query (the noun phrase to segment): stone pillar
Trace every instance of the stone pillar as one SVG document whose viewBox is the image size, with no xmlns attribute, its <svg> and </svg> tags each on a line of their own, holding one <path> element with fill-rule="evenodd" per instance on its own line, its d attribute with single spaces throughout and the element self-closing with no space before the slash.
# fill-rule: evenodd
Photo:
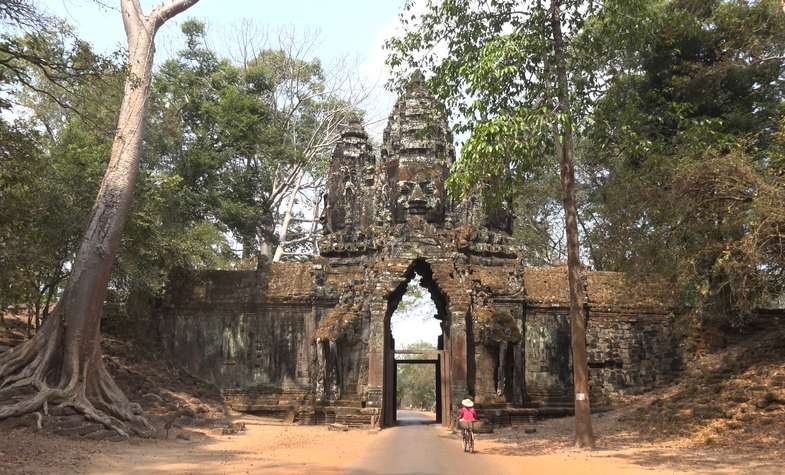
<svg viewBox="0 0 785 475">
<path fill-rule="evenodd" d="M 327 362 L 325 346 L 325 342 L 320 339 L 316 339 L 316 345 L 317 367 L 315 397 L 317 401 L 324 401 L 326 398 L 325 388 L 326 390 L 326 380 Z"/>
<path fill-rule="evenodd" d="M 524 397 L 525 391 L 523 373 L 524 375 L 525 358 L 522 341 L 514 344 L 514 361 L 513 384 L 513 403 L 517 405 L 522 405 L 524 402 Z"/>
<path fill-rule="evenodd" d="M 497 384 L 496 392 L 497 402 L 506 402 L 506 372 L 507 356 L 508 344 L 505 340 L 499 343 L 498 350 Z"/>
<path fill-rule="evenodd" d="M 445 399 L 450 402 L 449 406 L 443 409 L 443 419 L 444 423 L 448 423 L 452 418 L 460 403 L 468 395 L 467 378 L 467 347 L 466 310 L 457 310 L 451 312 L 449 342 L 445 342 L 450 356 L 446 373 L 449 375 L 450 381 L 446 388 L 450 394 L 446 395 Z"/>
<path fill-rule="evenodd" d="M 337 344 L 336 342 L 331 340 L 329 343 L 329 356 L 328 360 L 330 363 L 331 371 L 329 372 L 330 378 L 330 385 L 331 401 L 335 401 L 339 400 L 341 396 L 340 385 L 340 362 L 338 357 Z"/>
<path fill-rule="evenodd" d="M 316 348 L 311 339 L 316 330 L 317 324 L 317 311 L 315 306 L 310 313 L 304 317 L 304 328 L 303 337 L 300 341 L 300 347 L 298 351 L 298 356 L 296 364 L 296 370 L 297 382 L 300 387 L 308 387 L 314 379 L 315 374 L 312 367 L 312 363 L 316 358 L 315 352 Z"/>
<path fill-rule="evenodd" d="M 524 350 L 525 334 L 524 313 L 521 318 L 517 319 L 517 326 L 522 339 L 515 344 L 513 352 L 514 358 L 513 387 L 513 403 L 517 405 L 523 405 L 525 398 L 525 383 L 524 376 L 526 357 Z"/>
</svg>

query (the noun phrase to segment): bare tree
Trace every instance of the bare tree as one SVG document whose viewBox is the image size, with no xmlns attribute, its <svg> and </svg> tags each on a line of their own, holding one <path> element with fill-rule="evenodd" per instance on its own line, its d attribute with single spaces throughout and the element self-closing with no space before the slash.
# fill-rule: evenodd
<svg viewBox="0 0 785 475">
<path fill-rule="evenodd" d="M 134 185 L 138 172 L 144 119 L 152 74 L 155 34 L 166 21 L 196 4 L 199 0 L 174 0 L 155 8 L 146 16 L 137 0 L 121 0 L 121 10 L 128 43 L 128 73 L 109 163 L 74 261 L 72 271 L 57 307 L 33 339 L 0 356 L 0 419 L 28 414 L 42 410 L 47 413 L 49 405 L 71 407 L 89 420 L 98 422 L 124 436 L 131 431 L 140 434 L 152 429 L 142 415 L 140 405 L 130 402 L 108 372 L 103 362 L 100 341 L 100 322 L 113 260 L 120 243 L 121 234 L 131 205 Z"/>
<path fill-rule="evenodd" d="M 284 128 L 289 134 L 292 145 L 300 148 L 302 152 L 301 164 L 281 168 L 282 178 L 278 182 L 283 188 L 283 201 L 276 208 L 280 217 L 277 223 L 277 246 L 272 260 L 278 261 L 287 255 L 302 255 L 302 243 L 312 242 L 311 251 L 315 249 L 313 237 L 318 229 L 318 217 L 310 222 L 311 233 L 299 232 L 292 236 L 292 225 L 303 225 L 304 218 L 296 219 L 294 213 L 307 211 L 320 203 L 323 183 L 318 172 L 318 165 L 326 163 L 341 132 L 352 116 L 358 113 L 360 105 L 368 98 L 370 92 L 359 79 L 356 66 L 343 57 L 331 67 L 318 71 L 324 77 L 317 86 L 308 81 L 301 68 L 306 65 L 319 43 L 319 35 L 312 31 L 298 37 L 293 29 L 279 31 L 278 46 L 289 60 L 284 78 L 277 92 L 275 101 L 279 106 L 285 121 Z M 313 126 L 304 129 L 298 125 L 301 120 L 313 121 Z M 293 245 L 298 251 L 287 252 Z"/>
<path fill-rule="evenodd" d="M 279 160 L 273 156 L 272 186 L 261 208 L 268 215 L 260 217 L 256 236 L 260 263 L 271 260 L 278 261 L 287 257 L 314 253 L 315 245 L 314 237 L 318 228 L 318 214 L 310 219 L 304 217 L 320 205 L 323 183 L 320 165 L 326 163 L 339 136 L 351 117 L 356 117 L 371 91 L 360 79 L 357 66 L 344 57 L 326 69 L 314 56 L 320 40 L 317 31 L 307 31 L 300 35 L 293 28 L 282 29 L 273 34 L 262 30 L 247 20 L 240 23 L 228 36 L 226 42 L 233 58 L 242 68 L 249 68 L 256 64 L 267 63 L 275 73 L 275 87 L 270 100 L 280 130 L 284 131 L 284 141 L 299 152 L 295 160 Z"/>
<path fill-rule="evenodd" d="M 266 48 L 268 44 L 268 32 L 251 19 L 245 18 L 230 26 L 225 35 L 225 45 L 230 57 L 233 62 L 237 64 L 244 70 L 248 68 L 252 60 L 258 57 L 262 50 Z"/>
<path fill-rule="evenodd" d="M 317 237 L 321 227 L 319 219 L 322 211 L 324 192 L 324 177 L 310 177 L 309 183 L 304 185 L 301 180 L 298 186 L 294 187 L 289 195 L 288 202 L 278 229 L 278 237 L 279 241 L 273 261 L 279 261 L 285 258 L 305 258 L 317 255 L 319 250 Z M 295 209 L 295 202 L 299 209 Z"/>
</svg>

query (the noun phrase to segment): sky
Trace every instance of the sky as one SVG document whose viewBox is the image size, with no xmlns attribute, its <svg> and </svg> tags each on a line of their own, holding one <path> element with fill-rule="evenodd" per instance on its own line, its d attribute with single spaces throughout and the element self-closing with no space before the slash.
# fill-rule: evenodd
<svg viewBox="0 0 785 475">
<path fill-rule="evenodd" d="M 436 307 L 427 290 L 419 286 L 420 276 L 416 274 L 414 278 L 409 282 L 407 290 L 403 297 L 402 302 L 391 317 L 391 330 L 395 343 L 395 349 L 404 349 L 410 344 L 422 341 L 428 342 L 437 348 L 438 336 L 442 334 L 439 320 L 433 317 L 438 313 Z"/>
<path fill-rule="evenodd" d="M 313 54 L 327 66 L 343 60 L 355 65 L 365 85 L 374 89 L 363 107 L 367 112 L 367 127 L 370 135 L 378 140 L 394 101 L 394 96 L 383 88 L 388 75 L 384 60 L 386 55 L 382 48 L 384 41 L 395 33 L 399 25 L 398 16 L 405 0 L 203 0 L 166 24 L 159 32 L 156 39 L 156 64 L 175 55 L 182 44 L 179 24 L 188 19 L 199 19 L 206 23 L 208 41 L 220 54 L 228 56 L 227 40 L 242 20 L 250 20 L 261 29 L 272 31 L 294 28 L 297 33 L 318 32 L 320 41 Z M 64 19 L 76 29 L 80 37 L 88 41 L 100 52 L 109 53 L 125 46 L 126 41 L 117 0 L 39 0 L 39 5 L 46 11 Z M 146 12 L 163 0 L 141 0 L 142 5 Z"/>
</svg>

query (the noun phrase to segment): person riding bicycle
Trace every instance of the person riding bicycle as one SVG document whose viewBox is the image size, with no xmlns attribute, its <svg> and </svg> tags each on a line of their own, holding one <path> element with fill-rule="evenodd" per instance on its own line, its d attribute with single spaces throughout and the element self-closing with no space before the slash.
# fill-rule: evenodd
<svg viewBox="0 0 785 475">
<path fill-rule="evenodd" d="M 458 418 L 459 425 L 462 430 L 464 451 L 474 453 L 474 443 L 473 424 L 477 419 L 476 411 L 472 400 L 468 398 L 461 402 L 461 407 Z"/>
<path fill-rule="evenodd" d="M 472 425 L 471 423 L 477 420 L 476 410 L 473 408 L 474 404 L 472 400 L 468 398 L 461 401 L 462 406 L 459 413 L 459 422 L 462 428 L 467 428 L 471 429 Z"/>
</svg>

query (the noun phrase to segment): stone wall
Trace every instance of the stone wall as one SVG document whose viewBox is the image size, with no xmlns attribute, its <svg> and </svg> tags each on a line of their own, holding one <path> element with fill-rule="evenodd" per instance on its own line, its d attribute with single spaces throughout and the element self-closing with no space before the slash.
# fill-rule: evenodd
<svg viewBox="0 0 785 475">
<path fill-rule="evenodd" d="M 275 263 L 265 272 L 213 271 L 181 276 L 173 280 L 161 328 L 164 342 L 176 363 L 190 372 L 225 389 L 231 404 L 239 409 L 284 414 L 293 407 L 312 404 L 321 397 L 336 404 L 360 404 L 368 385 L 369 325 L 361 305 L 354 310 L 356 294 L 378 279 L 391 289 L 406 281 L 406 273 L 413 272 L 405 258 L 367 267 L 342 263 Z M 526 269 L 527 301 L 498 301 L 492 305 L 480 299 L 469 309 L 468 352 L 459 352 L 468 371 L 465 390 L 480 403 L 494 407 L 511 404 L 533 407 L 571 407 L 572 377 L 568 310 L 563 301 L 535 298 L 564 292 L 561 269 Z M 604 405 L 616 396 L 648 390 L 672 378 L 681 364 L 669 314 L 663 310 L 629 309 L 615 302 L 596 308 L 590 305 L 587 334 L 592 397 L 595 406 Z M 469 265 L 468 280 L 455 279 L 463 264 L 442 260 L 433 262 L 433 280 L 449 299 L 465 295 L 468 287 L 479 295 L 503 293 L 505 286 L 516 283 L 514 269 L 485 267 L 478 262 Z M 492 308 L 494 314 L 505 314 L 514 321 L 523 340 L 504 342 L 505 327 L 493 329 L 475 313 Z M 340 315 L 334 344 L 323 343 L 322 364 L 334 368 L 321 374 L 316 339 L 334 311 L 346 307 L 349 313 Z M 352 310 L 361 317 L 355 322 L 350 321 Z M 490 340 L 479 335 L 497 335 Z M 609 276 L 603 276 L 607 288 Z"/>
<path fill-rule="evenodd" d="M 309 262 L 274 263 L 257 272 L 210 271 L 173 276 L 162 325 L 163 337 L 176 362 L 188 370 L 223 387 L 231 404 L 244 410 L 299 414 L 301 420 L 395 423 L 395 358 L 389 320 L 406 285 L 417 273 L 434 298 L 443 330 L 439 386 L 445 423 L 450 423 L 450 413 L 465 396 L 475 397 L 478 408 L 502 422 L 531 411 L 562 415 L 572 402 L 572 379 L 566 267 L 526 268 L 520 244 L 511 233 L 512 215 L 506 206 L 488 208 L 477 192 L 457 203 L 446 193 L 445 184 L 454 156 L 450 128 L 421 74 L 415 74 L 391 112 L 379 156 L 375 156 L 361 123 L 349 123 L 337 142 L 327 174 L 327 189 L 318 256 Z M 671 306 L 667 286 L 652 280 L 615 273 L 587 272 L 585 276 L 593 386 L 597 394 L 605 396 L 648 388 L 667 377 L 675 366 L 666 314 Z"/>
<path fill-rule="evenodd" d="M 164 345 L 174 362 L 194 375 L 215 384 L 224 390 L 229 403 L 237 409 L 284 415 L 294 406 L 304 404 L 310 396 L 313 377 L 312 369 L 315 356 L 312 340 L 318 321 L 331 305 L 330 301 L 316 302 L 312 289 L 312 265 L 284 263 L 273 266 L 266 272 L 246 271 L 208 271 L 196 273 L 181 272 L 172 276 L 166 301 L 163 307 L 160 331 Z"/>
<path fill-rule="evenodd" d="M 572 361 L 570 347 L 570 322 L 566 311 L 561 309 L 535 308 L 527 309 L 525 320 L 525 343 L 524 347 L 525 363 L 525 385 L 527 401 L 544 405 L 561 405 L 570 403 L 572 399 Z"/>
<path fill-rule="evenodd" d="M 260 386 L 282 388 L 309 385 L 309 371 L 310 350 L 308 329 L 312 330 L 315 325 L 315 316 L 312 307 L 255 305 L 251 306 L 233 305 L 228 303 L 217 306 L 202 306 L 198 308 L 180 308 L 167 317 L 165 333 L 168 349 L 177 363 L 191 373 L 225 388 L 240 388 Z"/>
<path fill-rule="evenodd" d="M 598 311 L 590 310 L 587 322 L 587 344 L 592 402 L 604 405 L 620 395 L 639 393 L 671 380 L 681 367 L 678 343 L 673 334 L 673 320 L 670 314 L 662 313 L 627 312 Z M 567 308 L 549 307 L 528 307 L 526 313 L 525 322 L 525 375 L 527 402 L 545 405 L 571 405 L 572 387 L 572 367 L 570 347 L 570 325 Z"/>
<path fill-rule="evenodd" d="M 681 366 L 681 358 L 678 351 L 678 344 L 673 334 L 673 323 L 671 315 L 665 314 L 590 312 L 587 328 L 587 344 L 592 396 L 596 400 L 605 400 L 619 395 L 637 393 L 652 389 L 657 385 L 670 381 Z"/>
</svg>

